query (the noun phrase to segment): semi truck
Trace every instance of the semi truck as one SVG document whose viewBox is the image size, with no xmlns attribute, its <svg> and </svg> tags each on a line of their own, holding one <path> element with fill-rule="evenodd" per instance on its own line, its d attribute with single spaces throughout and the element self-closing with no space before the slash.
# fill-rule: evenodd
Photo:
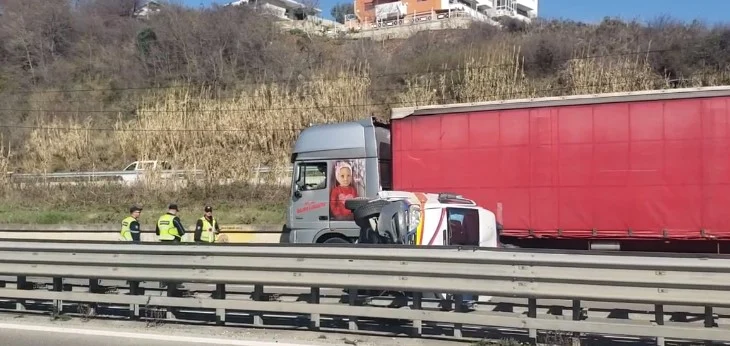
<svg viewBox="0 0 730 346">
<path fill-rule="evenodd" d="M 302 131 L 295 143 L 291 158 L 293 166 L 291 198 L 285 229 L 287 241 L 301 243 L 356 242 L 360 231 L 343 202 L 349 198 L 370 197 L 387 190 L 457 194 L 495 212 L 499 226 L 499 239 L 502 246 L 527 248 L 714 253 L 730 253 L 730 86 L 721 86 L 568 96 L 398 108 L 392 110 L 389 123 L 382 123 L 370 118 L 349 122 L 315 125 Z"/>
</svg>

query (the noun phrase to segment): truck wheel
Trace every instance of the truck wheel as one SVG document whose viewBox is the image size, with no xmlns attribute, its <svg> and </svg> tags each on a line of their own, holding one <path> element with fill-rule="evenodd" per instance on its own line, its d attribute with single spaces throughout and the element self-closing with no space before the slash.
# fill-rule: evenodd
<svg viewBox="0 0 730 346">
<path fill-rule="evenodd" d="M 378 215 L 384 206 L 390 203 L 389 201 L 385 200 L 377 200 L 370 202 L 363 205 L 354 210 L 353 214 L 355 219 L 368 219 Z"/>
<path fill-rule="evenodd" d="M 346 200 L 344 204 L 346 209 L 353 211 L 362 206 L 366 204 L 370 201 L 370 199 L 366 197 L 357 197 Z"/>
</svg>

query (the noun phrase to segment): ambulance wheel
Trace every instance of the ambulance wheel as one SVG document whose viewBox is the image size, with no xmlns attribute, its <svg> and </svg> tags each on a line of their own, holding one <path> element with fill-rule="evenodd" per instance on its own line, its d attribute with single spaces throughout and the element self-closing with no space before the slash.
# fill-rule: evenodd
<svg viewBox="0 0 730 346">
<path fill-rule="evenodd" d="M 376 216 L 380 213 L 383 207 L 390 203 L 389 201 L 385 200 L 377 200 L 364 204 L 359 207 L 353 211 L 354 217 L 356 219 L 366 220 Z"/>
<path fill-rule="evenodd" d="M 348 241 L 340 237 L 332 237 L 330 238 L 325 240 L 323 243 L 351 243 Z"/>
</svg>

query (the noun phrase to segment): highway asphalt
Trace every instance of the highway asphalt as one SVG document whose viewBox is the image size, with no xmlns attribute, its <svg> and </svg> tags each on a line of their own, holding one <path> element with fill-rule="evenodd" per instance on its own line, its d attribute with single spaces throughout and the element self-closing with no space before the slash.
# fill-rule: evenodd
<svg viewBox="0 0 730 346">
<path fill-rule="evenodd" d="M 157 346 L 226 345 L 245 346 L 316 346 L 311 344 L 272 342 L 226 338 L 191 336 L 179 336 L 168 334 L 160 334 L 133 332 L 124 332 L 109 330 L 33 325 L 0 323 L 0 345 L 29 346 L 43 345 L 48 346 L 96 346 L 100 345 L 111 346 L 125 346 L 153 344 Z"/>
<path fill-rule="evenodd" d="M 456 340 L 410 338 L 404 335 L 397 337 L 390 335 L 356 335 L 331 331 L 321 331 L 248 328 L 239 326 L 221 326 L 167 323 L 149 325 L 143 321 L 104 319 L 93 319 L 87 320 L 76 318 L 52 320 L 46 315 L 1 312 L 0 317 L 0 345 L 16 346 L 120 346 L 143 345 L 168 346 L 217 345 L 242 346 L 346 346 L 350 345 L 365 346 L 464 346 L 465 342 Z"/>
</svg>

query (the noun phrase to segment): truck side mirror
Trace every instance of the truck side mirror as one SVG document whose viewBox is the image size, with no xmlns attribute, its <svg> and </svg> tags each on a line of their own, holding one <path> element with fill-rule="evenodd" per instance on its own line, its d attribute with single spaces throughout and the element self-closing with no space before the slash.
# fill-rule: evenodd
<svg viewBox="0 0 730 346">
<path fill-rule="evenodd" d="M 302 196 L 302 195 L 300 190 L 302 189 L 302 185 L 300 181 L 297 181 L 294 185 L 294 189 L 293 196 L 296 198 L 301 198 Z"/>
</svg>

